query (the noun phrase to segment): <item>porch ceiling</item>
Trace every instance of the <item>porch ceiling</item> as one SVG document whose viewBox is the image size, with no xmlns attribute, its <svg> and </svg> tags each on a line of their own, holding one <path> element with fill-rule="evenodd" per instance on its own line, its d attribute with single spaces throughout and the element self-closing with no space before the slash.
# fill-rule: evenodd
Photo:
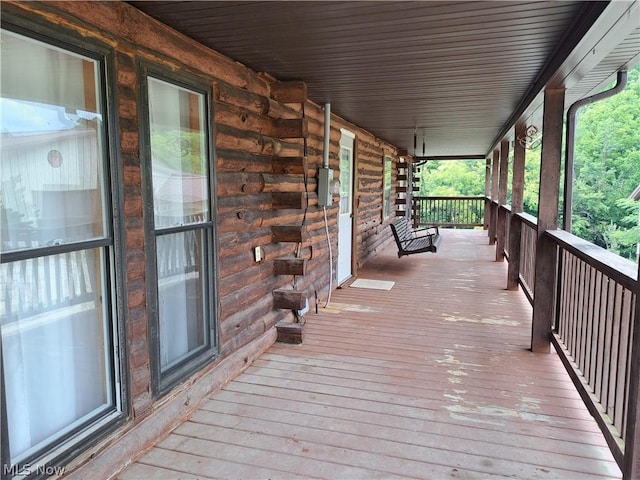
<svg viewBox="0 0 640 480">
<path fill-rule="evenodd" d="M 636 2 L 584 2 L 580 1 L 514 2 L 499 1 L 443 2 L 376 1 L 372 2 L 306 2 L 130 1 L 131 5 L 199 42 L 234 59 L 259 72 L 266 72 L 281 80 L 303 79 L 308 85 L 309 98 L 320 104 L 330 102 L 333 112 L 389 142 L 414 154 L 414 131 L 418 137 L 417 155 L 423 156 L 422 139 L 426 138 L 426 156 L 486 155 L 519 117 L 528 117 L 539 105 L 539 92 L 551 81 L 579 86 L 578 97 L 591 93 L 624 65 L 637 63 L 640 44 Z M 613 37 L 607 34 L 612 28 L 617 32 Z"/>
</svg>

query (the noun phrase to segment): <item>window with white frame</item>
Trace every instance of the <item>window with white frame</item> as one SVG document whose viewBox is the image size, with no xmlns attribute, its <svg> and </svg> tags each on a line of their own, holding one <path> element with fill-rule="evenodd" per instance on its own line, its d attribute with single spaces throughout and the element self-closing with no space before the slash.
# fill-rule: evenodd
<svg viewBox="0 0 640 480">
<path fill-rule="evenodd" d="M 145 159 L 147 166 L 146 201 L 152 205 L 153 217 L 147 220 L 149 246 L 153 251 L 149 268 L 149 298 L 151 306 L 152 367 L 155 396 L 160 395 L 195 371 L 216 355 L 215 316 L 215 274 L 213 157 L 211 151 L 212 140 L 209 136 L 211 91 L 207 85 L 195 79 L 169 74 L 149 66 L 145 66 L 145 89 L 147 110 Z"/>
<path fill-rule="evenodd" d="M 112 196 L 114 177 L 110 169 L 106 107 L 108 63 L 106 50 L 77 41 L 45 39 L 40 33 L 36 40 L 25 29 L 5 24 L 1 32 L 0 133 L 1 137 L 0 192 L 0 343 L 2 360 L 1 421 L 3 478 L 47 467 L 105 429 L 123 416 L 120 363 L 118 353 L 119 324 L 116 305 L 117 244 L 114 234 Z"/>
</svg>

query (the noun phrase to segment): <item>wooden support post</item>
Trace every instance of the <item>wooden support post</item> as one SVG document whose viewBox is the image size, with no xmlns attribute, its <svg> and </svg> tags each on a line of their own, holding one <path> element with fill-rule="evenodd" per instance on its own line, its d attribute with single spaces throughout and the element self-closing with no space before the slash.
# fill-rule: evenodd
<svg viewBox="0 0 640 480">
<path fill-rule="evenodd" d="M 626 417 L 625 434 L 625 451 L 623 467 L 623 480 L 631 480 L 640 478 L 640 355 L 636 352 L 640 351 L 640 254 L 638 260 L 638 273 L 635 292 L 636 299 L 635 304 L 635 315 L 631 337 L 631 351 L 636 353 L 631 357 L 631 361 L 629 381 L 628 408 Z"/>
<path fill-rule="evenodd" d="M 537 248 L 535 267 L 534 297 L 531 347 L 533 352 L 549 353 L 555 310 L 556 273 L 557 265 L 557 247 L 546 235 L 546 230 L 557 230 L 562 145 L 563 117 L 565 88 L 545 89 L 544 98 L 543 127 L 538 209 Z"/>
<path fill-rule="evenodd" d="M 506 242 L 505 238 L 507 215 L 505 210 L 500 207 L 506 205 L 507 199 L 508 166 L 509 146 L 509 140 L 502 140 L 500 148 L 500 167 L 498 187 L 498 213 L 496 237 L 497 242 L 496 247 L 495 258 L 497 262 L 503 262 Z"/>
<path fill-rule="evenodd" d="M 303 103 L 307 101 L 307 86 L 305 82 L 301 81 L 283 81 L 281 82 L 276 82 L 271 85 L 270 97 L 274 100 L 283 103 Z"/>
<path fill-rule="evenodd" d="M 491 159 L 487 157 L 486 161 L 485 176 L 485 185 L 484 194 L 485 198 L 484 221 L 484 229 L 488 231 L 489 229 L 491 214 L 491 205 L 490 201 L 491 187 Z"/>
<path fill-rule="evenodd" d="M 517 218 L 517 214 L 523 211 L 524 176 L 525 170 L 525 147 L 517 140 L 526 136 L 526 125 L 520 121 L 515 127 L 515 139 L 512 185 L 512 193 L 511 216 L 509 246 L 509 260 L 507 280 L 507 290 L 517 290 L 519 283 L 522 222 Z"/>
<path fill-rule="evenodd" d="M 492 175 L 491 188 L 491 202 L 490 207 L 491 211 L 489 229 L 489 244 L 493 245 L 495 244 L 497 228 L 497 210 L 494 203 L 498 201 L 498 191 L 499 169 L 499 150 L 495 149 L 493 152 Z"/>
</svg>

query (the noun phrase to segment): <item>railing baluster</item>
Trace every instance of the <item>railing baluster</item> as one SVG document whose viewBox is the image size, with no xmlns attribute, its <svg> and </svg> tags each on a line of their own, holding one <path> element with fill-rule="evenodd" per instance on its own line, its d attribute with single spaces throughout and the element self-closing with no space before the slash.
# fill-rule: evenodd
<svg viewBox="0 0 640 480">
<path fill-rule="evenodd" d="M 558 317 L 553 342 L 582 397 L 602 430 L 617 461 L 622 467 L 624 460 L 624 431 L 634 412 L 630 412 L 631 366 L 638 352 L 634 352 L 631 340 L 636 304 L 637 266 L 615 255 L 563 231 L 546 233 L 557 245 L 561 253 L 558 259 Z M 523 228 L 523 249 L 525 236 Z"/>
<path fill-rule="evenodd" d="M 628 372 L 629 364 L 628 349 L 631 327 L 631 321 L 633 309 L 633 297 L 630 291 L 623 291 L 622 306 L 620 318 L 620 330 L 618 350 L 618 368 L 616 378 L 616 387 L 614 407 L 614 416 L 615 420 L 614 424 L 620 432 L 624 432 L 626 406 L 628 390 Z"/>
<path fill-rule="evenodd" d="M 593 268 L 589 266 L 588 273 L 589 271 L 588 280 L 588 305 L 586 313 L 587 321 L 587 327 L 585 334 L 584 342 L 585 346 L 584 365 L 582 369 L 586 379 L 588 383 L 591 378 L 591 367 L 593 344 L 592 340 L 594 327 L 594 305 L 597 300 L 596 296 L 594 295 L 595 285 L 595 279 L 597 271 Z"/>
<path fill-rule="evenodd" d="M 471 228 L 484 226 L 484 197 L 414 197 L 414 204 L 417 209 L 416 219 L 419 225 L 435 225 L 455 228 L 460 227 Z"/>
<path fill-rule="evenodd" d="M 584 371 L 584 363 L 583 359 L 584 351 L 584 345 L 586 325 L 585 313 L 586 309 L 585 306 L 588 301 L 588 298 L 586 294 L 586 285 L 587 265 L 575 258 L 579 265 L 577 282 L 579 294 L 576 309 L 578 335 L 576 339 L 577 343 L 576 348 L 576 362 L 581 371 Z"/>
</svg>

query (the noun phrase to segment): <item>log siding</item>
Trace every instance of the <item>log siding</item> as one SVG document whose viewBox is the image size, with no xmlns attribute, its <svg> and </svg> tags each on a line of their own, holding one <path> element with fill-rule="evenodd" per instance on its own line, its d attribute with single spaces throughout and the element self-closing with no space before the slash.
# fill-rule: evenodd
<svg viewBox="0 0 640 480">
<path fill-rule="evenodd" d="M 320 106 L 306 99 L 306 91 L 293 94 L 274 78 L 254 71 L 184 36 L 122 2 L 21 2 L 9 0 L 2 2 L 2 12 L 69 31 L 74 35 L 111 46 L 115 54 L 116 110 L 120 149 L 111 156 L 121 163 L 126 266 L 126 339 L 127 358 L 130 417 L 124 427 L 68 464 L 68 476 L 98 475 L 88 458 L 117 449 L 110 447 L 117 439 L 156 413 L 163 428 L 134 446 L 141 451 L 176 422 L 161 416 L 163 409 L 174 415 L 186 415 L 211 392 L 247 365 L 257 352 L 247 350 L 253 341 L 263 351 L 276 337 L 270 332 L 278 322 L 294 319 L 291 311 L 274 309 L 273 290 L 292 287 L 292 275 L 274 275 L 275 259 L 295 254 L 296 243 L 272 243 L 272 226 L 306 224 L 301 254 L 306 261 L 306 275 L 296 277 L 297 288 L 312 298 L 315 290 L 321 300 L 328 295 L 330 268 L 323 213 L 317 204 L 316 175 L 322 164 L 324 112 Z M 218 318 L 219 358 L 176 387 L 159 402 L 152 398 L 149 351 L 145 273 L 147 254 L 145 247 L 143 181 L 140 152 L 140 110 L 147 107 L 139 104 L 140 60 L 197 76 L 213 86 L 213 104 L 217 195 L 218 275 Z M 391 239 L 387 225 L 395 216 L 382 220 L 382 191 L 385 152 L 397 162 L 397 148 L 333 114 L 331 118 L 330 165 L 338 179 L 340 127 L 356 133 L 356 219 L 353 259 L 361 267 Z M 305 192 L 304 174 L 293 159 L 304 157 L 307 172 L 306 209 L 274 209 L 271 191 Z M 223 380 L 196 391 L 205 392 L 191 404 L 187 392 L 199 379 L 210 378 L 219 367 Z M 337 252 L 338 204 L 336 196 L 333 205 L 327 208 L 328 225 L 333 251 Z M 254 262 L 253 247 L 262 247 L 265 256 L 261 262 Z M 179 412 L 163 407 L 175 400 L 182 402 Z M 113 453 L 112 462 L 122 461 Z M 250 352 L 236 359 L 240 351 Z"/>
</svg>

